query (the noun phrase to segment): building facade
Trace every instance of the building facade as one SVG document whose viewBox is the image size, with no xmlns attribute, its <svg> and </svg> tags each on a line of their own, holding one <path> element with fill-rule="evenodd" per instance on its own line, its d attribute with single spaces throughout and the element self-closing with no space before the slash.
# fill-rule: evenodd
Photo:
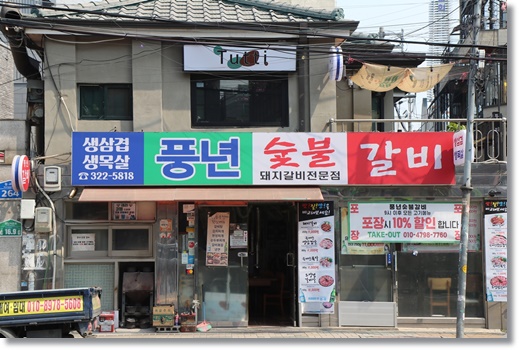
<svg viewBox="0 0 519 350">
<path fill-rule="evenodd" d="M 396 182 L 369 182 L 369 163 L 347 153 L 357 137 L 371 137 L 371 144 L 395 143 L 431 146 L 438 142 L 452 155 L 451 133 L 410 135 L 383 130 L 394 104 L 392 92 L 376 95 L 382 116 L 372 122 L 374 93 L 349 83 L 347 79 L 331 79 L 330 71 L 339 67 L 330 63 L 330 50 L 355 30 L 358 22 L 341 20 L 341 11 L 244 0 L 215 1 L 205 0 L 205 7 L 197 7 L 198 2 L 171 2 L 172 11 L 161 13 L 157 5 L 160 21 L 150 21 L 152 10 L 140 3 L 92 5 L 92 9 L 104 8 L 103 15 L 81 8 L 39 9 L 39 17 L 24 16 L 26 34 L 44 55 L 42 80 L 44 85 L 44 114 L 39 143 L 35 146 L 31 191 L 25 191 L 19 208 L 13 207 L 21 222 L 20 236 L 5 238 L 20 245 L 19 285 L 11 284 L 9 289 L 72 287 L 87 284 L 103 287 L 103 310 L 116 310 L 122 327 L 149 327 L 154 305 L 173 305 L 180 313 L 195 310 L 214 326 L 237 327 L 275 323 L 296 326 L 359 326 L 442 325 L 455 323 L 458 246 L 451 235 L 445 244 L 429 240 L 413 242 L 383 239 L 354 242 L 349 227 L 357 224 L 352 218 L 352 208 L 358 208 L 365 217 L 379 215 L 380 206 L 428 206 L 429 217 L 445 221 L 443 209 L 460 203 L 460 172 L 452 165 L 444 172 L 448 177 L 419 182 L 401 178 Z M 485 300 L 484 210 L 489 188 L 477 182 L 478 191 L 470 205 L 474 214 L 468 269 L 478 282 L 466 323 L 476 327 L 502 327 L 502 313 L 493 316 L 494 305 L 506 311 L 506 302 Z M 321 168 L 329 150 L 344 156 L 334 159 L 339 170 L 322 170 L 316 179 L 311 171 L 277 175 L 274 168 L 255 174 L 256 168 L 275 160 L 283 170 L 290 147 L 300 150 L 311 145 L 322 158 L 313 165 Z M 444 278 L 448 286 L 448 304 L 435 306 L 429 278 Z M 198 158 L 196 167 L 164 165 L 180 162 L 179 155 Z M 506 199 L 506 167 L 494 188 Z M 24 209 L 32 202 L 36 207 L 33 218 Z M 350 119 L 339 132 L 337 119 Z M 222 157 L 231 163 L 222 168 Z"/>
</svg>

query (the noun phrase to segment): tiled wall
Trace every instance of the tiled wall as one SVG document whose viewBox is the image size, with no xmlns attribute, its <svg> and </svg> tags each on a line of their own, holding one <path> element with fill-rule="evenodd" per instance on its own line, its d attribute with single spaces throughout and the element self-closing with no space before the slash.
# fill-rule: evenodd
<svg viewBox="0 0 519 350">
<path fill-rule="evenodd" d="M 114 310 L 114 302 L 113 298 L 114 284 L 114 264 L 65 264 L 65 280 L 64 282 L 65 288 L 91 287 L 96 286 L 102 288 L 101 300 L 102 310 L 105 311 Z"/>
</svg>

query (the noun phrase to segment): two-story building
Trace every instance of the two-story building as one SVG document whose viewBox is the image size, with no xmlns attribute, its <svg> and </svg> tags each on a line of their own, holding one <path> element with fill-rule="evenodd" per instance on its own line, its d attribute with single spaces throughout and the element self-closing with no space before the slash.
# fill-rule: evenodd
<svg viewBox="0 0 519 350">
<path fill-rule="evenodd" d="M 392 126 L 394 92 L 375 93 L 351 83 L 343 71 L 360 68 L 350 64 L 340 48 L 357 27 L 358 21 L 344 19 L 344 12 L 326 1 L 321 9 L 261 0 L 126 1 L 70 6 L 34 7 L 34 14 L 22 16 L 16 8 L 2 8 L 1 22 L 11 45 L 38 52 L 42 62 L 36 68 L 26 59 L 29 86 L 43 86 L 43 103 L 28 101 L 35 121 L 30 151 L 32 166 L 31 190 L 24 192 L 23 200 L 11 205 L 21 221 L 21 235 L 7 238 L 20 244 L 19 285 L 11 284 L 12 289 L 68 287 L 94 285 L 103 287 L 103 309 L 116 311 L 122 327 L 149 327 L 154 305 L 173 305 L 180 313 L 194 309 L 215 327 L 237 327 L 272 323 L 295 326 L 347 326 L 454 325 L 455 319 L 461 200 L 450 132 L 396 132 Z M 490 303 L 485 299 L 486 270 L 484 208 L 490 186 L 478 183 L 478 194 L 472 197 L 468 271 L 475 280 L 465 323 L 475 327 L 501 327 L 501 315 L 489 311 L 496 305 L 507 310 L 502 298 Z M 436 304 L 431 278 L 445 283 L 442 304 Z M 399 173 L 389 180 L 383 175 L 393 175 L 391 156 L 413 157 L 412 163 L 395 160 Z M 506 168 L 495 187 L 506 199 Z M 13 149 L 8 159 L 25 152 Z"/>
</svg>

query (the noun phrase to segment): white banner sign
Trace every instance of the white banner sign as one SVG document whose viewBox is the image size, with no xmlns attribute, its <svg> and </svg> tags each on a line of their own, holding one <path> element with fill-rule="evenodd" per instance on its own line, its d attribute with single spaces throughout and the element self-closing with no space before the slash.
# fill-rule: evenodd
<svg viewBox="0 0 519 350">
<path fill-rule="evenodd" d="M 288 47 L 240 47 L 218 46 L 194 45 L 184 45 L 184 71 L 238 71 L 242 72 L 247 71 L 296 71 L 296 49 Z"/>
<path fill-rule="evenodd" d="M 335 185 L 348 183 L 346 133 L 253 133 L 253 148 L 254 159 L 253 170 L 253 183 L 257 185 L 289 184 L 294 185 L 324 184 Z"/>
<path fill-rule="evenodd" d="M 481 215 L 481 206 L 478 204 L 471 204 L 470 209 L 468 233 L 468 242 L 467 247 L 469 252 L 481 251 L 480 221 Z M 431 244 L 423 243 L 406 243 L 402 244 L 402 252 L 459 252 L 460 246 L 459 242 L 455 243 L 435 243 Z"/>
<path fill-rule="evenodd" d="M 412 202 L 389 202 L 385 203 L 349 203 L 349 242 L 396 242 L 405 243 L 409 242 L 436 243 L 454 243 L 460 241 L 462 203 L 434 203 Z"/>
</svg>

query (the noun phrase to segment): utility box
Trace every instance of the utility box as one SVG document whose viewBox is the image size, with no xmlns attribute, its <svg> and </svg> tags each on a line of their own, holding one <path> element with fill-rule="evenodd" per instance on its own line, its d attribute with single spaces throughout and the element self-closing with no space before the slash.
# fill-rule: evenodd
<svg viewBox="0 0 519 350">
<path fill-rule="evenodd" d="M 44 184 L 43 189 L 46 191 L 53 192 L 60 191 L 61 189 L 61 167 L 57 166 L 45 166 L 44 171 Z"/>
<path fill-rule="evenodd" d="M 21 199 L 21 203 L 20 216 L 21 219 L 34 219 L 35 215 L 35 211 L 36 201 L 33 199 Z"/>
<path fill-rule="evenodd" d="M 174 326 L 175 317 L 174 310 L 174 306 L 154 306 L 153 309 L 153 317 L 152 326 L 157 327 L 170 327 Z"/>
<path fill-rule="evenodd" d="M 52 231 L 52 209 L 48 207 L 37 207 L 35 210 L 35 215 L 34 228 L 37 233 L 44 233 Z"/>
</svg>

